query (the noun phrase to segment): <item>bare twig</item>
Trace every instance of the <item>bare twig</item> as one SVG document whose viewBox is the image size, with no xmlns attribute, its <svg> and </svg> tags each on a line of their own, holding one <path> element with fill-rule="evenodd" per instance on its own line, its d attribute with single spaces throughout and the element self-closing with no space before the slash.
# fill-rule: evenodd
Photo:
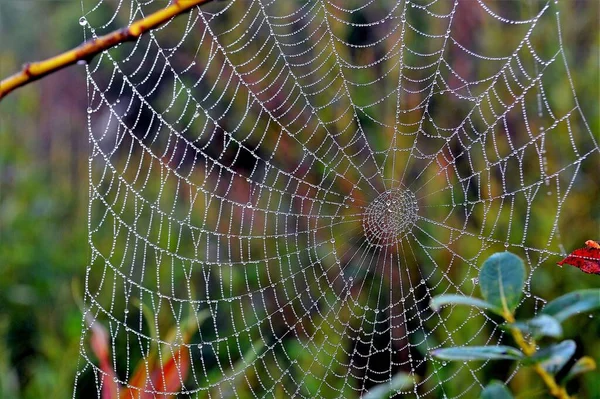
<svg viewBox="0 0 600 399">
<path fill-rule="evenodd" d="M 81 61 L 89 61 L 95 56 L 103 51 L 113 47 L 120 43 L 136 40 L 141 35 L 160 26 L 175 17 L 197 6 L 210 2 L 212 0 L 175 0 L 169 6 L 133 23 L 127 27 L 119 29 L 103 36 L 85 42 L 70 50 L 58 55 L 42 61 L 25 64 L 20 72 L 0 81 L 0 100 L 12 91 L 31 82 Z"/>
</svg>

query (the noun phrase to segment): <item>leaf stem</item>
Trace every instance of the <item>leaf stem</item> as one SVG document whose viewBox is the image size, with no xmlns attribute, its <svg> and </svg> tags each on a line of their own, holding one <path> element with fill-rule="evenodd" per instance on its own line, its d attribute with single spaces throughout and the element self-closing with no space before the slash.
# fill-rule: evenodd
<svg viewBox="0 0 600 399">
<path fill-rule="evenodd" d="M 135 40 L 143 34 L 162 25 L 177 16 L 197 6 L 210 2 L 212 0 L 173 0 L 170 5 L 140 20 L 133 23 L 127 27 L 116 30 L 108 34 L 89 40 L 70 50 L 42 61 L 25 64 L 21 71 L 10 76 L 0 82 L 0 100 L 12 91 L 31 82 L 81 61 L 89 61 L 98 54 L 121 43 Z"/>
<path fill-rule="evenodd" d="M 535 364 L 533 367 L 536 372 L 541 378 L 550 391 L 550 394 L 559 399 L 571 399 L 566 390 L 557 383 L 553 375 L 549 373 L 539 364 Z M 511 333 L 515 341 L 525 355 L 530 356 L 534 355 L 537 352 L 535 340 L 531 339 L 529 341 L 525 339 L 521 331 L 516 328 L 511 328 Z M 515 320 L 511 313 L 505 316 L 505 318 L 509 323 L 513 323 Z"/>
</svg>

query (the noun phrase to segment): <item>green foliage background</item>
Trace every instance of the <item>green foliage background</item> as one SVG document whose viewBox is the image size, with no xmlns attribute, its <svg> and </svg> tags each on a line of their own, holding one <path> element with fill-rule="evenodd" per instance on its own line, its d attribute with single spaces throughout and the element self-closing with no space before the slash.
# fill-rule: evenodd
<svg viewBox="0 0 600 399">
<path fill-rule="evenodd" d="M 73 67 L 14 93 L 0 104 L 0 398 L 71 397 L 80 341 L 81 313 L 75 298 L 79 297 L 89 256 L 87 237 L 87 144 L 85 74 L 83 67 Z M 0 77 L 15 72 L 22 62 L 47 57 L 77 44 L 82 40 L 81 27 L 76 23 L 82 11 L 78 1 L 31 1 L 19 2 L 0 0 Z M 571 71 L 580 103 L 593 132 L 600 133 L 599 86 L 599 3 L 595 0 L 561 2 L 563 33 Z M 567 250 L 581 246 L 586 239 L 600 239 L 600 191 L 598 154 L 591 165 L 580 173 L 578 183 L 584 188 L 575 191 L 576 205 L 565 210 L 573 224 L 562 229 L 562 240 Z M 532 291 L 543 298 L 553 298 L 574 289 L 600 287 L 600 276 L 586 275 L 572 268 L 560 269 L 551 264 L 538 269 L 534 277 Z M 580 348 L 600 361 L 600 316 L 575 318 L 566 328 L 564 337 L 573 337 Z M 600 383 L 593 373 L 573 382 L 582 397 L 600 397 Z M 550 91 L 554 101 L 560 104 L 561 96 L 569 96 L 568 87 L 560 86 Z M 518 374 L 511 386 L 515 389 L 528 386 L 530 376 Z M 506 39 L 501 32 L 492 32 L 485 39 L 490 45 Z M 447 393 L 454 394 L 461 391 L 458 379 L 454 387 L 450 381 Z M 556 142 L 556 146 L 569 146 L 567 135 L 563 135 L 564 143 Z M 302 350 L 291 343 L 289 351 Z M 460 319 L 462 313 L 456 312 L 453 317 Z"/>
</svg>

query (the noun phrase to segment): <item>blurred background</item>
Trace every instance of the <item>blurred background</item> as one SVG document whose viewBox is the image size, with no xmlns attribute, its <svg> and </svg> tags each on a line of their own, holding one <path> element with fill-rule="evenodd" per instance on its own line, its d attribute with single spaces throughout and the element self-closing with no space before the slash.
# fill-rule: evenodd
<svg viewBox="0 0 600 399">
<path fill-rule="evenodd" d="M 86 269 L 91 257 L 88 241 L 88 126 L 85 66 L 74 66 L 16 91 L 0 103 L 0 398 L 63 398 L 72 396 L 82 329 L 81 306 Z M 16 72 L 22 63 L 45 58 L 79 44 L 84 37 L 79 22 L 83 6 L 77 1 L 0 0 L 0 77 Z M 560 4 L 565 49 L 578 100 L 593 133 L 600 132 L 599 82 L 600 2 L 593 0 L 568 0 Z M 567 252 L 582 245 L 586 239 L 600 239 L 600 184 L 598 180 L 598 153 L 580 171 L 559 240 Z M 574 289 L 600 287 L 600 277 L 586 275 L 573 268 L 537 268 L 532 292 L 548 300 Z M 574 337 L 582 351 L 600 360 L 600 317 L 574 319 L 565 332 L 565 337 Z M 573 383 L 582 398 L 600 397 L 600 386 L 593 372 Z M 489 30 L 483 38 L 484 47 L 511 40 L 503 30 Z M 559 108 L 562 96 L 572 98 L 561 74 L 559 88 L 550 91 L 553 103 Z M 447 393 L 456 394 L 462 389 L 461 379 L 447 381 Z M 553 145 L 570 147 L 569 134 L 555 136 Z M 527 378 L 516 377 L 512 383 L 515 389 L 527 384 Z M 465 23 L 465 32 L 457 31 L 452 35 L 468 37 L 474 34 Z M 90 375 L 86 375 L 93 389 L 80 391 L 81 397 L 95 393 Z M 348 40 L 360 40 L 360 34 L 348 32 Z M 538 210 L 536 222 L 543 223 L 543 210 Z M 289 351 L 299 350 L 292 341 L 286 344 Z M 481 373 L 497 375 L 490 367 Z M 507 7 L 523 2 L 505 1 Z M 530 235 L 535 235 L 536 226 L 530 226 Z M 94 78 L 101 80 L 102 70 Z M 109 79 L 111 71 L 107 70 L 105 79 Z M 314 387 L 308 387 L 308 392 L 316 392 Z"/>
</svg>

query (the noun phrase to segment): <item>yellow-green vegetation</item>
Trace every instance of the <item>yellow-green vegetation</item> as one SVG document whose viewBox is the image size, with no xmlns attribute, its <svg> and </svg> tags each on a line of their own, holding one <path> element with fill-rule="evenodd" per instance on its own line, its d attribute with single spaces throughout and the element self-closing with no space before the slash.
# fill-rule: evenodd
<svg viewBox="0 0 600 399">
<path fill-rule="evenodd" d="M 573 377 L 596 369 L 595 359 L 587 356 L 581 356 L 577 359 L 573 359 L 577 348 L 574 340 L 566 340 L 556 343 L 541 345 L 537 342 L 546 338 L 561 339 L 563 334 L 561 323 L 572 322 L 571 317 L 590 312 L 597 314 L 600 307 L 600 289 L 578 290 L 555 299 L 547 304 L 539 315 L 523 321 L 515 319 L 515 311 L 523 296 L 526 271 L 522 260 L 511 252 L 495 253 L 484 262 L 480 272 L 479 283 L 483 300 L 470 297 L 454 295 L 443 295 L 434 297 L 429 305 L 436 310 L 445 305 L 465 305 L 489 311 L 502 317 L 507 322 L 502 327 L 512 335 L 514 346 L 503 345 L 487 346 L 465 346 L 437 349 L 431 352 L 433 356 L 440 359 L 454 361 L 479 361 L 512 360 L 522 367 L 531 367 L 545 385 L 549 394 L 560 399 L 571 399 L 565 386 Z M 508 398 L 512 397 L 507 389 L 499 387 L 498 383 L 491 383 L 482 394 L 487 398 Z M 533 383 L 526 387 L 528 391 L 534 388 Z M 562 371 L 561 379 L 557 378 Z"/>
</svg>

